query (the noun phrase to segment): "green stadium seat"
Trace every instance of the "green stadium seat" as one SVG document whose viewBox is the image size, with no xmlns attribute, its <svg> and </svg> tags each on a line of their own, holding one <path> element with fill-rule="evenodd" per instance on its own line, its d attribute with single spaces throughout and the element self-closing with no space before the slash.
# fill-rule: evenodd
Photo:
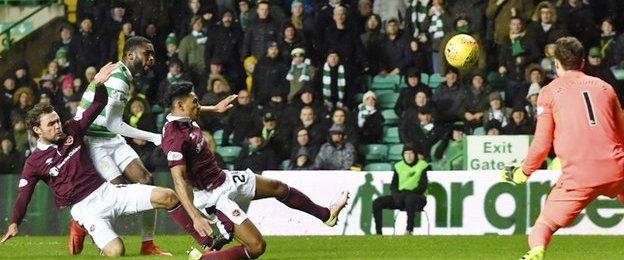
<svg viewBox="0 0 624 260">
<path fill-rule="evenodd" d="M 382 161 L 386 159 L 387 157 L 388 150 L 388 146 L 387 146 L 383 144 L 370 144 L 365 146 L 363 151 L 365 160 L 368 162 L 369 161 Z"/>
<path fill-rule="evenodd" d="M 384 125 L 389 126 L 397 126 L 399 122 L 399 117 L 398 117 L 393 109 L 386 109 L 382 111 L 382 115 L 384 119 Z"/>
<path fill-rule="evenodd" d="M 370 89 L 374 91 L 377 90 L 390 90 L 394 91 L 396 88 L 397 84 L 393 83 L 379 83 L 373 82 L 371 85 Z"/>
<path fill-rule="evenodd" d="M 159 114 L 154 114 L 155 122 L 157 129 L 162 129 L 164 125 L 166 117 L 164 113 L 157 113 Z"/>
<path fill-rule="evenodd" d="M 220 146 L 222 143 L 223 134 L 223 130 L 221 129 L 217 130 L 213 133 L 213 139 L 214 139 L 216 144 Z"/>
<path fill-rule="evenodd" d="M 428 86 L 431 88 L 436 88 L 444 81 L 444 77 L 441 75 L 437 73 L 433 73 L 429 78 Z"/>
<path fill-rule="evenodd" d="M 378 96 L 377 97 L 377 101 L 379 105 L 382 109 L 387 109 L 394 108 L 395 105 L 399 97 L 399 93 L 385 93 Z"/>
<path fill-rule="evenodd" d="M 397 93 L 393 90 L 395 89 L 385 89 L 381 90 L 373 90 L 373 91 L 377 97 L 378 99 L 380 95 L 382 95 L 392 93 Z M 358 101 L 362 102 L 363 100 L 360 98 Z"/>
<path fill-rule="evenodd" d="M 238 146 L 226 146 L 222 147 L 217 147 L 217 148 L 216 152 L 221 156 L 226 164 L 228 164 L 234 162 L 239 156 L 242 150 L 242 148 Z"/>
<path fill-rule="evenodd" d="M 384 131 L 382 141 L 385 144 L 396 144 L 400 143 L 399 132 L 398 127 L 387 127 L 389 128 L 385 128 Z"/>
<path fill-rule="evenodd" d="M 428 85 L 430 78 L 429 74 L 425 73 L 421 73 L 420 76 L 420 82 L 423 84 Z"/>
<path fill-rule="evenodd" d="M 400 84 L 401 78 L 401 76 L 397 75 L 389 75 L 387 76 L 375 76 L 373 79 L 372 83 L 376 83 L 391 84 L 397 85 Z"/>
<path fill-rule="evenodd" d="M 402 157 L 403 149 L 404 144 L 395 144 L 389 146 L 388 155 L 387 160 L 395 162 L 400 161 L 404 158 Z"/>
<path fill-rule="evenodd" d="M 473 130 L 473 135 L 486 135 L 485 128 L 483 127 L 478 127 Z"/>
<path fill-rule="evenodd" d="M 366 165 L 365 164 L 364 170 L 367 171 L 392 171 L 393 169 L 393 168 L 392 164 L 388 163 L 371 163 Z"/>
<path fill-rule="evenodd" d="M 355 96 L 355 100 L 358 104 L 361 103 L 362 103 L 363 95 L 365 94 L 361 93 L 357 93 Z"/>
<path fill-rule="evenodd" d="M 280 170 L 289 170 L 291 162 L 291 160 L 285 160 L 280 163 Z"/>
<path fill-rule="evenodd" d="M 226 169 L 230 171 L 234 171 L 235 169 L 235 168 L 234 164 L 226 164 Z"/>
<path fill-rule="evenodd" d="M 624 69 L 615 69 L 612 71 L 616 79 L 620 81 L 624 81 Z"/>
</svg>

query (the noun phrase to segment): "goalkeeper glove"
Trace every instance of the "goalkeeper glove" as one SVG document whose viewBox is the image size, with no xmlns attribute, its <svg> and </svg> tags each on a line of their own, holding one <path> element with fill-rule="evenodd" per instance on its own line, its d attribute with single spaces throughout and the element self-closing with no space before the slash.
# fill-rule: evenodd
<svg viewBox="0 0 624 260">
<path fill-rule="evenodd" d="M 501 181 L 506 182 L 517 184 L 521 184 L 525 183 L 528 179 L 530 177 L 525 174 L 524 173 L 520 164 L 518 163 L 514 163 L 514 164 L 507 166 L 505 166 L 503 171 L 501 173 Z"/>
</svg>

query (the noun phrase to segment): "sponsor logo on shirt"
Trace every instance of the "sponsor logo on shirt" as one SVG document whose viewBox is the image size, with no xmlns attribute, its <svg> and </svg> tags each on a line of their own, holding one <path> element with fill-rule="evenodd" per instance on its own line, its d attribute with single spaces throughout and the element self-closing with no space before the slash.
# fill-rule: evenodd
<svg viewBox="0 0 624 260">
<path fill-rule="evenodd" d="M 241 213 L 240 212 L 238 209 L 236 209 L 232 212 L 232 216 L 237 217 L 239 217 Z"/>
<path fill-rule="evenodd" d="M 49 172 L 49 175 L 52 176 L 58 176 L 59 174 L 59 169 L 65 165 L 69 159 L 71 159 L 81 148 L 81 146 L 78 146 L 70 151 L 63 161 L 58 165 L 51 168 Z"/>
<path fill-rule="evenodd" d="M 542 114 L 544 112 L 544 108 L 542 106 L 538 106 L 536 109 L 536 113 L 538 116 Z"/>
<path fill-rule="evenodd" d="M 173 151 L 169 151 L 167 155 L 167 160 L 170 161 L 174 161 L 181 160 L 183 157 L 182 153 Z"/>
<path fill-rule="evenodd" d="M 27 180 L 22 178 L 22 179 L 19 180 L 18 188 L 20 188 L 24 187 L 28 185 L 28 181 Z"/>
</svg>

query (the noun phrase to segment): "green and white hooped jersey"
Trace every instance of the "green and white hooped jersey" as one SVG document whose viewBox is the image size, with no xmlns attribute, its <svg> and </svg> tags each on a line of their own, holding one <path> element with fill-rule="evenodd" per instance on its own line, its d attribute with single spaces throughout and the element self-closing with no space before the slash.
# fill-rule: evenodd
<svg viewBox="0 0 624 260">
<path fill-rule="evenodd" d="M 117 68 L 113 71 L 111 76 L 104 84 L 107 90 L 108 96 L 108 102 L 106 106 L 93 123 L 89 127 L 86 133 L 87 136 L 108 139 L 113 139 L 119 135 L 110 131 L 109 132 L 107 125 L 107 118 L 113 114 L 120 113 L 114 116 L 122 117 L 124 108 L 126 103 L 129 92 L 129 85 L 132 79 L 132 76 L 128 68 L 120 61 L 116 63 Z M 83 112 L 90 106 L 93 101 L 96 86 L 90 84 L 83 94 L 76 116 L 81 117 Z"/>
</svg>

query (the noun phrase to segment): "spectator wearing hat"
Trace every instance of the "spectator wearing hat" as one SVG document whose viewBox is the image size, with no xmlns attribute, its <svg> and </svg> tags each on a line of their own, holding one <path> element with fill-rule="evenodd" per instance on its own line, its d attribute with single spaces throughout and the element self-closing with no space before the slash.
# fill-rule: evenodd
<svg viewBox="0 0 624 260">
<path fill-rule="evenodd" d="M 181 40 L 178 51 L 178 56 L 193 79 L 193 80 L 198 82 L 206 75 L 206 65 L 204 61 L 204 54 L 208 38 L 205 34 L 204 29 L 204 22 L 200 16 L 193 16 L 190 21 L 190 25 L 193 30 Z M 202 84 L 195 84 L 201 86 Z"/>
<path fill-rule="evenodd" d="M 168 34 L 165 40 L 166 54 L 167 65 L 169 65 L 169 62 L 174 59 L 179 59 L 178 52 L 178 40 L 175 34 L 176 33 L 171 33 L 169 34 Z"/>
<path fill-rule="evenodd" d="M 502 74 L 507 74 L 510 79 L 518 82 L 522 80 L 523 73 L 528 64 L 538 61 L 541 52 L 538 48 L 535 42 L 535 38 L 525 30 L 524 21 L 520 18 L 514 17 L 510 19 L 508 30 L 509 36 L 504 39 L 500 48 L 500 52 L 498 58 L 499 66 L 498 71 Z"/>
<path fill-rule="evenodd" d="M 14 142 L 9 134 L 3 134 L 0 140 L 0 170 L 0 174 L 20 174 L 24 159 L 21 153 L 16 150 L 15 147 Z"/>
<path fill-rule="evenodd" d="M 443 81 L 434 93 L 432 101 L 436 104 L 436 107 L 439 112 L 439 120 L 441 123 L 446 122 L 452 122 L 464 119 L 458 116 L 461 109 L 462 103 L 466 96 L 465 90 L 458 80 L 458 71 L 453 67 L 448 67 Z"/>
<path fill-rule="evenodd" d="M 391 195 L 381 196 L 377 198 L 373 201 L 373 214 L 375 222 L 376 235 L 382 235 L 382 225 L 383 227 L 382 213 L 383 209 L 394 209 L 405 210 L 407 213 L 407 224 L 405 234 L 410 236 L 413 231 L 416 212 L 422 211 L 427 202 L 425 194 L 428 184 L 427 173 L 431 170 L 431 166 L 424 160 L 419 150 L 409 144 L 403 146 L 402 160 L 394 164 L 394 174 L 390 185 Z"/>
<path fill-rule="evenodd" d="M 241 57 L 247 57 L 251 55 L 258 57 L 264 57 L 267 49 L 266 49 L 268 42 L 277 42 L 279 35 L 279 24 L 270 13 L 270 2 L 262 0 L 258 2 L 256 10 L 257 18 L 250 23 L 246 31 L 243 43 Z"/>
<path fill-rule="evenodd" d="M 100 51 L 99 46 L 101 39 L 94 33 L 92 19 L 86 18 L 81 21 L 79 31 L 69 45 L 68 58 L 71 70 L 74 75 L 81 75 L 89 66 L 98 66 L 100 61 Z"/>
<path fill-rule="evenodd" d="M 461 106 L 459 116 L 462 117 L 469 133 L 476 128 L 483 126 L 483 122 L 485 111 L 487 110 L 489 101 L 488 97 L 491 92 L 491 90 L 485 81 L 485 77 L 481 74 L 477 73 L 472 77 L 470 86 L 466 90 L 466 94 Z"/>
<path fill-rule="evenodd" d="M 417 92 L 423 92 L 429 98 L 433 96 L 431 89 L 427 85 L 420 83 L 420 72 L 415 68 L 409 68 L 406 74 L 406 80 L 407 86 L 406 88 L 402 88 L 394 108 L 395 113 L 400 117 L 402 117 L 404 111 L 408 109 L 414 105 L 414 99 Z"/>
<path fill-rule="evenodd" d="M 312 166 L 313 162 L 314 162 L 313 157 L 310 156 L 307 150 L 303 147 L 301 147 L 291 161 L 290 160 L 289 170 L 312 170 Z"/>
<path fill-rule="evenodd" d="M 302 46 L 306 46 L 305 41 L 303 37 L 295 28 L 293 24 L 286 22 L 282 27 L 280 35 L 280 40 L 278 44 L 281 60 L 285 62 L 291 62 L 291 51 L 296 48 Z"/>
<path fill-rule="evenodd" d="M 526 99 L 527 103 L 525 106 L 526 115 L 531 118 L 534 123 L 537 119 L 537 101 L 539 93 L 541 89 L 540 85 L 536 83 L 532 83 L 530 87 L 526 96 Z"/>
<path fill-rule="evenodd" d="M 408 48 L 408 44 L 399 30 L 399 22 L 397 18 L 390 18 L 385 24 L 385 37 L 380 41 L 378 52 L 380 52 L 381 70 L 379 74 L 384 76 L 388 74 L 391 75 L 399 75 L 403 66 L 402 62 L 405 58 L 406 51 Z"/>
<path fill-rule="evenodd" d="M 486 111 L 483 120 L 484 120 L 483 125 L 487 127 L 489 121 L 496 120 L 501 124 L 501 127 L 505 127 L 508 123 L 508 119 L 511 114 L 511 109 L 504 106 L 500 92 L 496 91 L 490 93 L 488 98 L 489 100 L 489 107 Z"/>
<path fill-rule="evenodd" d="M 235 162 L 233 167 L 237 170 L 249 169 L 255 173 L 261 173 L 267 170 L 278 170 L 278 162 L 274 151 L 267 144 L 263 138 L 262 131 L 258 128 L 249 131 L 247 135 L 248 144 L 243 147 L 239 157 Z"/>
<path fill-rule="evenodd" d="M 311 60 L 305 57 L 306 51 L 302 48 L 298 47 L 293 49 L 290 53 L 292 59 L 290 67 L 285 79 L 289 81 L 290 88 L 288 96 L 288 102 L 291 103 L 296 95 L 302 87 L 305 82 L 312 82 L 314 76 L 316 72 L 316 68 L 311 65 Z"/>
<path fill-rule="evenodd" d="M 342 108 L 336 108 L 330 114 L 326 124 L 328 126 L 335 125 L 342 126 L 345 131 L 345 140 L 350 143 L 357 147 L 359 143 L 359 135 L 357 132 L 358 129 L 355 120 L 350 119 L 355 115 L 353 114 L 348 114 L 346 110 Z"/>
<path fill-rule="evenodd" d="M 613 73 L 608 66 L 601 51 L 599 47 L 591 47 L 588 54 L 588 59 L 583 68 L 583 72 L 591 76 L 597 77 L 610 84 L 614 89 L 618 97 L 620 104 L 624 104 L 624 92 L 623 87 L 621 82 L 616 79 Z"/>
<path fill-rule="evenodd" d="M 384 120 L 383 116 L 382 116 L 377 103 L 377 98 L 374 92 L 368 91 L 363 95 L 362 102 L 352 113 L 351 117 L 353 121 L 352 125 L 356 126 L 358 144 L 365 144 L 378 143 L 381 141 L 382 133 L 382 127 Z"/>
<path fill-rule="evenodd" d="M 503 132 L 503 127 L 501 126 L 501 122 L 495 119 L 491 120 L 489 120 L 485 125 L 485 129 L 486 135 L 501 135 Z"/>
<path fill-rule="evenodd" d="M 72 84 L 68 84 L 64 81 L 61 85 L 61 94 L 59 98 L 59 105 L 64 105 L 65 110 L 67 111 L 70 116 L 74 116 L 80 103 L 81 97 L 80 93 L 76 93 L 74 86 Z"/>
<path fill-rule="evenodd" d="M 435 170 L 464 170 L 463 159 L 464 155 L 463 153 L 464 145 L 463 141 L 465 129 L 463 122 L 457 122 L 452 125 L 451 130 L 437 143 L 431 148 L 432 158 L 432 168 Z"/>
<path fill-rule="evenodd" d="M 521 106 L 515 106 L 512 111 L 511 119 L 507 126 L 503 128 L 503 134 L 510 135 L 532 135 L 535 130 L 535 123 L 532 119 L 527 117 L 527 114 L 525 108 Z"/>
<path fill-rule="evenodd" d="M 349 170 L 355 162 L 356 158 L 356 152 L 355 148 L 351 143 L 345 142 L 344 129 L 342 126 L 334 125 L 329 129 L 329 141 L 321 146 L 320 150 L 316 157 L 312 168 L 316 170 Z"/>
<path fill-rule="evenodd" d="M 527 95 L 529 87 L 534 84 L 541 86 L 545 85 L 546 80 L 546 76 L 545 72 L 541 66 L 535 63 L 532 63 L 527 66 L 524 73 L 524 80 L 521 82 L 511 82 L 511 81 L 506 84 L 504 89 L 506 98 L 505 102 L 506 106 L 512 107 L 518 104 L 525 104 L 525 96 Z"/>
<path fill-rule="evenodd" d="M 406 111 L 403 118 L 400 122 L 399 127 L 399 135 L 402 143 L 410 143 L 414 144 L 420 149 L 415 152 L 422 154 L 427 161 L 431 161 L 430 151 L 432 146 L 442 138 L 447 130 L 442 126 L 435 122 L 433 115 L 433 110 L 429 107 L 423 107 L 416 109 L 413 108 Z"/>
<path fill-rule="evenodd" d="M 274 114 L 270 112 L 266 112 L 263 116 L 263 120 L 262 137 L 266 145 L 270 147 L 272 151 L 274 151 L 276 160 L 280 162 L 288 158 L 290 154 L 288 138 L 290 137 L 289 135 L 282 126 L 281 122 L 278 122 L 279 119 Z"/>
<path fill-rule="evenodd" d="M 527 32 L 534 36 L 538 50 L 543 50 L 547 44 L 553 43 L 560 38 L 569 35 L 565 24 L 559 22 L 557 18 L 557 11 L 555 5 L 548 1 L 542 1 L 535 8 L 531 18 L 531 23 L 528 24 L 527 28 Z"/>
<path fill-rule="evenodd" d="M 288 69 L 281 61 L 279 57 L 279 50 L 276 42 L 269 42 L 267 49 L 266 55 L 260 59 L 253 72 L 253 91 L 252 91 L 254 99 L 257 104 L 262 106 L 268 103 L 273 93 L 277 93 L 284 98 L 288 97 L 289 85 L 286 77 Z"/>
<path fill-rule="evenodd" d="M 233 12 L 229 10 L 223 10 L 220 21 L 212 32 L 211 32 L 206 45 L 205 55 L 204 59 L 207 61 L 217 58 L 221 61 L 224 73 L 227 78 L 231 80 L 234 86 L 238 86 L 242 84 L 243 69 L 240 62 L 241 62 L 242 58 L 240 54 L 244 37 L 244 33 L 240 27 L 235 24 L 235 17 Z"/>
<path fill-rule="evenodd" d="M 251 5 L 250 0 L 239 0 L 237 8 L 238 12 L 238 22 L 243 31 L 246 31 L 249 26 L 251 22 L 251 14 L 250 9 L 251 11 Z"/>
<path fill-rule="evenodd" d="M 302 149 L 304 149 L 311 163 L 313 162 L 316 156 L 319 151 L 320 145 L 311 143 L 311 138 L 309 133 L 307 129 L 303 128 L 298 128 L 293 131 L 294 135 L 294 139 L 291 148 L 290 158 L 291 162 L 296 162 L 298 156 Z"/>
<path fill-rule="evenodd" d="M 230 111 L 225 119 L 224 126 L 224 130 L 222 142 L 222 146 L 236 145 L 240 146 L 246 137 L 246 134 L 250 132 L 252 129 L 259 128 L 262 119 L 260 112 L 252 102 L 250 93 L 245 90 L 241 90 L 238 92 L 237 103 Z M 231 144 L 229 139 L 231 134 L 233 134 L 233 141 Z"/>
</svg>

